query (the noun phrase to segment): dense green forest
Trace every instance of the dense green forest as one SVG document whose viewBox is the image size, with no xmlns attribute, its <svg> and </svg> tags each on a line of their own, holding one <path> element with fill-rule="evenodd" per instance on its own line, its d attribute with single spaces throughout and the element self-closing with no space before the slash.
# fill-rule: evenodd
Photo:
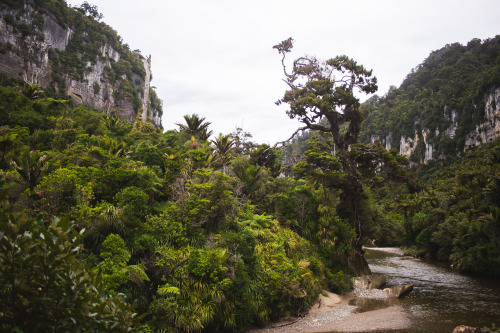
<svg viewBox="0 0 500 333">
<path fill-rule="evenodd" d="M 274 46 L 281 56 L 288 89 L 278 103 L 288 105 L 287 114 L 301 123 L 303 133 L 281 148 L 253 142 L 251 134 L 238 127 L 233 133 L 212 133 L 210 120 L 192 113 L 179 120 L 177 129 L 164 132 L 149 121 L 127 122 L 73 101 L 60 89 L 21 82 L 0 75 L 0 298 L 0 330 L 24 332 L 51 331 L 225 332 L 244 331 L 284 316 L 298 316 L 307 312 L 324 289 L 339 293 L 352 289 L 352 277 L 370 271 L 363 256 L 363 245 L 370 244 L 405 247 L 408 254 L 448 260 L 460 272 L 500 277 L 500 139 L 456 157 L 470 128 L 483 120 L 481 104 L 484 93 L 500 84 L 499 37 L 485 41 L 472 40 L 466 47 L 455 43 L 435 52 L 411 73 L 399 88 L 392 88 L 385 97 L 374 97 L 361 105 L 355 91 L 370 95 L 377 90 L 377 81 L 370 71 L 345 55 L 322 61 L 312 57 L 298 57 L 288 69 L 284 66 L 294 45 L 291 38 Z M 98 41 L 94 44 L 79 43 L 83 35 L 76 34 L 76 40 L 66 51 L 50 54 L 55 70 L 81 77 L 86 69 L 83 61 L 94 61 L 103 39 L 127 55 L 107 69 L 107 79 L 113 81 L 122 76 L 124 83 L 144 74 L 142 65 L 112 29 L 101 23 L 97 9 L 87 4 L 76 10 L 56 6 L 60 0 L 40 0 L 32 2 L 61 21 L 85 25 Z M 358 142 L 368 134 L 412 134 L 415 122 L 444 133 L 450 122 L 441 116 L 445 106 L 460 110 L 460 125 L 453 141 L 442 137 L 439 147 L 450 152 L 445 162 L 433 162 L 410 170 L 409 161 L 394 149 L 387 151 L 378 141 L 372 144 Z M 132 95 L 125 97 L 139 106 L 137 91 L 124 89 Z M 21 6 L 22 1 L 6 1 L 10 7 Z M 334 73 L 349 73 L 337 82 Z M 161 108 L 161 101 L 153 94 L 153 101 Z M 13 16 L 4 20 L 16 24 Z"/>
<path fill-rule="evenodd" d="M 372 199 L 374 203 L 375 237 L 378 245 L 398 245 L 406 247 L 408 254 L 433 257 L 448 261 L 461 272 L 500 277 L 500 139 L 467 152 L 462 158 L 456 158 L 445 166 L 435 163 L 415 169 L 423 187 L 421 191 L 414 193 L 409 193 L 399 185 L 389 182 L 372 192 Z"/>
<path fill-rule="evenodd" d="M 162 132 L 151 124 L 142 122 L 128 124 L 83 106 L 45 96 L 40 87 L 19 84 L 3 78 L 0 93 L 1 190 L 0 273 L 2 297 L 0 323 L 2 330 L 19 329 L 27 331 L 79 326 L 84 331 L 125 330 L 132 327 L 142 331 L 236 331 L 286 315 L 297 315 L 306 311 L 323 288 L 339 292 L 350 288 L 351 259 L 356 250 L 357 233 L 342 205 L 340 185 L 343 170 L 321 138 L 312 136 L 304 159 L 295 169 L 296 177 L 280 177 L 279 151 L 250 141 L 248 133 L 240 131 L 210 139 L 209 122 L 195 115 L 186 116 L 178 131 Z M 499 276 L 500 141 L 479 148 L 444 168 L 437 163 L 418 170 L 420 182 L 398 166 L 406 161 L 378 145 L 355 145 L 356 159 L 380 156 L 394 169 L 384 172 L 364 171 L 364 216 L 369 219 L 370 235 L 381 245 L 411 245 L 413 253 L 428 254 L 450 260 L 462 271 Z"/>
<path fill-rule="evenodd" d="M 263 324 L 284 315 L 297 315 L 308 310 L 324 287 L 339 293 L 349 288 L 356 234 L 351 222 L 337 213 L 338 195 L 312 179 L 279 177 L 279 151 L 250 141 L 242 131 L 210 138 L 209 123 L 196 115 L 186 116 L 178 131 L 162 132 L 146 121 L 129 124 L 72 102 L 47 97 L 40 86 L 20 85 L 4 78 L 0 87 L 1 191 L 0 274 L 2 299 L 0 321 L 2 331 L 17 328 L 26 331 L 78 326 L 87 331 L 118 330 L 134 327 L 142 331 L 242 330 L 254 324 Z"/>
</svg>

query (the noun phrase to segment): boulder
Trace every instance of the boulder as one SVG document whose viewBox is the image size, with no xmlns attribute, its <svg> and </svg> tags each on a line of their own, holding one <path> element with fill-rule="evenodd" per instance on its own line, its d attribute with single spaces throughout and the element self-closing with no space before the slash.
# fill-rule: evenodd
<svg viewBox="0 0 500 333">
<path fill-rule="evenodd" d="M 330 311 L 334 308 L 340 306 L 342 299 L 339 295 L 330 292 L 324 291 L 318 297 L 318 299 L 314 306 L 310 309 L 310 313 L 318 313 Z M 324 294 L 325 292 L 327 296 L 322 295 Z"/>
<path fill-rule="evenodd" d="M 379 288 L 385 284 L 386 282 L 386 277 L 383 275 L 363 275 L 356 279 L 354 283 L 355 287 L 362 289 L 375 289 Z"/>
<path fill-rule="evenodd" d="M 387 293 L 389 297 L 400 298 L 402 297 L 413 290 L 413 286 L 412 284 L 409 284 L 405 285 L 397 285 L 390 288 L 385 288 L 383 291 Z"/>
</svg>

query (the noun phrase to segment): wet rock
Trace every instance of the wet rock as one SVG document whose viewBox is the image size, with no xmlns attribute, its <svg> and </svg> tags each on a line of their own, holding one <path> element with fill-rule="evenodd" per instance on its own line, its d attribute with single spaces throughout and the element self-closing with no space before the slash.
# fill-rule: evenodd
<svg viewBox="0 0 500 333">
<path fill-rule="evenodd" d="M 318 300 L 313 308 L 316 311 L 327 311 L 339 305 L 341 301 L 341 297 L 338 295 L 330 292 L 324 291 L 325 292 L 327 296 L 325 296 L 321 294 L 319 295 Z"/>
<path fill-rule="evenodd" d="M 390 288 L 385 288 L 383 291 L 387 293 L 389 297 L 400 298 L 402 297 L 413 290 L 413 286 L 412 284 L 408 284 L 406 285 L 400 285 L 394 286 Z"/>
<path fill-rule="evenodd" d="M 484 329 L 471 327 L 463 325 L 456 327 L 453 332 L 454 333 L 491 333 L 491 331 Z"/>
<path fill-rule="evenodd" d="M 354 291 L 354 296 L 358 299 L 366 299 L 377 300 L 386 299 L 389 297 L 388 294 L 379 289 L 373 289 L 355 288 Z"/>
<path fill-rule="evenodd" d="M 356 288 L 365 289 L 377 289 L 384 285 L 386 282 L 386 277 L 383 275 L 363 275 L 354 281 L 354 284 Z"/>
</svg>

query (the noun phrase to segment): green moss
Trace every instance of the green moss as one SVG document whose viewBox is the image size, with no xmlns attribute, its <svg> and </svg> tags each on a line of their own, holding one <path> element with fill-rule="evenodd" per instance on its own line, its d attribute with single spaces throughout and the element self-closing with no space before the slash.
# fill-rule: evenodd
<svg viewBox="0 0 500 333">
<path fill-rule="evenodd" d="M 95 95 L 99 94 L 100 90 L 100 84 L 98 82 L 94 82 L 93 85 L 93 90 Z"/>
<path fill-rule="evenodd" d="M 12 14 L 8 13 L 6 14 L 5 14 L 3 18 L 4 18 L 5 22 L 10 25 L 13 25 L 14 23 L 14 18 Z"/>
</svg>

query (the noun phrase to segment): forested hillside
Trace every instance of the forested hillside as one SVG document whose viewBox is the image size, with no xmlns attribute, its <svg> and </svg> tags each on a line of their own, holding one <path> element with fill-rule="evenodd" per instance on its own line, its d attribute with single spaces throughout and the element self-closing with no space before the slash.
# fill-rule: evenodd
<svg viewBox="0 0 500 333">
<path fill-rule="evenodd" d="M 211 136 L 210 123 L 195 115 L 185 117 L 178 131 L 161 132 L 148 122 L 128 123 L 72 102 L 48 97 L 41 88 L 2 78 L 0 90 L 0 158 L 1 180 L 0 267 L 1 295 L 0 326 L 5 330 L 41 331 L 76 325 L 87 331 L 122 330 L 132 326 L 143 331 L 155 330 L 194 331 L 203 328 L 208 331 L 239 330 L 286 315 L 296 315 L 308 310 L 323 287 L 339 292 L 349 288 L 356 235 L 351 222 L 337 214 L 336 194 L 319 183 L 300 178 L 279 178 L 279 151 L 244 140 L 240 133 Z"/>
<path fill-rule="evenodd" d="M 404 246 L 409 254 L 446 259 L 462 272 L 500 277 L 500 138 L 468 151 L 462 159 L 455 156 L 467 146 L 467 137 L 496 113 L 496 92 L 500 87 L 499 37 L 486 41 L 472 40 L 466 47 L 455 43 L 435 52 L 405 80 L 402 86 L 362 104 L 356 95 L 375 93 L 378 81 L 371 71 L 345 55 L 323 61 L 308 55 L 293 60 L 293 66 L 285 66 L 293 47 L 292 37 L 274 46 L 281 59 L 287 90 L 277 104 L 287 104 L 287 114 L 301 123 L 303 133 L 282 149 L 251 141 L 251 134 L 238 127 L 233 133 L 212 133 L 210 120 L 191 113 L 178 121 L 176 129 L 163 132 L 158 123 L 162 103 L 146 83 L 151 77 L 140 53 L 130 51 L 113 30 L 100 21 L 102 15 L 88 3 L 72 9 L 60 0 L 9 1 L 0 4 L 3 35 L 0 59 L 27 59 L 24 75 L 8 71 L 0 77 L 0 321 L 0 331 L 27 332 L 75 331 L 92 332 L 240 332 L 285 316 L 305 315 L 324 289 L 339 293 L 352 289 L 352 277 L 371 272 L 364 258 L 363 245 L 371 244 Z M 416 133 L 420 141 L 414 138 L 410 160 L 427 164 L 411 169 L 407 157 L 398 154 L 397 143 L 387 148 L 387 136 L 408 138 Z M 62 48 L 47 40 L 47 21 L 70 33 Z M 447 157 L 439 163 L 420 156 L 432 139 L 436 154 Z M 113 97 L 109 109 L 86 103 L 85 98 L 99 102 L 104 96 Z M 45 63 L 25 41 L 46 47 Z M 130 105 L 134 117 L 126 117 L 120 111 L 120 101 Z M 374 134 L 386 140 L 361 143 L 359 138 L 372 139 Z"/>
<path fill-rule="evenodd" d="M 373 191 L 375 236 L 378 245 L 397 245 L 406 247 L 408 254 L 438 258 L 449 262 L 461 272 L 472 273 L 500 277 L 500 182 L 500 138 L 491 143 L 486 144 L 477 149 L 468 151 L 462 158 L 455 158 L 445 166 L 435 163 L 415 169 L 423 187 L 422 191 L 410 193 L 397 184 L 387 182 L 384 186 Z"/>
<path fill-rule="evenodd" d="M 377 170 L 376 177 L 367 182 L 364 193 L 366 200 L 370 230 L 369 234 L 378 245 L 387 246 L 395 245 L 405 247 L 408 254 L 424 257 L 432 257 L 447 261 L 462 272 L 500 277 L 498 266 L 500 258 L 500 222 L 498 214 L 500 199 L 498 195 L 500 175 L 498 152 L 498 103 L 498 87 L 500 83 L 500 37 L 485 41 L 473 40 L 466 46 L 453 44 L 433 53 L 411 73 L 399 88 L 392 88 L 385 97 L 372 97 L 360 107 L 360 111 L 366 118 L 362 123 L 360 139 L 386 148 L 403 163 L 406 154 L 412 167 L 404 177 L 406 182 Z M 303 161 L 310 161 L 309 145 L 327 144 L 329 137 L 310 130 L 306 130 L 282 148 L 283 172 L 294 175 Z M 399 147 L 406 141 L 414 144 L 407 147 Z M 431 158 L 425 159 L 431 145 L 435 150 L 430 149 Z M 377 161 L 376 154 L 370 154 L 371 161 Z M 463 152 L 468 142 L 467 153 Z M 480 134 L 474 131 L 480 127 Z M 342 131 L 348 131 L 345 125 Z M 489 140 L 480 140 L 486 136 Z"/>
<path fill-rule="evenodd" d="M 499 120 L 500 84 L 500 37 L 498 37 L 482 41 L 478 39 L 471 40 L 466 46 L 456 43 L 448 45 L 432 53 L 406 77 L 400 87 L 392 87 L 387 94 L 382 97 L 374 96 L 364 104 L 368 110 L 366 119 L 363 123 L 360 139 L 365 142 L 380 139 L 388 149 L 394 148 L 415 163 L 426 163 L 430 160 L 442 160 L 451 156 L 455 156 L 468 148 L 490 142 L 499 136 L 500 126 Z"/>
</svg>

